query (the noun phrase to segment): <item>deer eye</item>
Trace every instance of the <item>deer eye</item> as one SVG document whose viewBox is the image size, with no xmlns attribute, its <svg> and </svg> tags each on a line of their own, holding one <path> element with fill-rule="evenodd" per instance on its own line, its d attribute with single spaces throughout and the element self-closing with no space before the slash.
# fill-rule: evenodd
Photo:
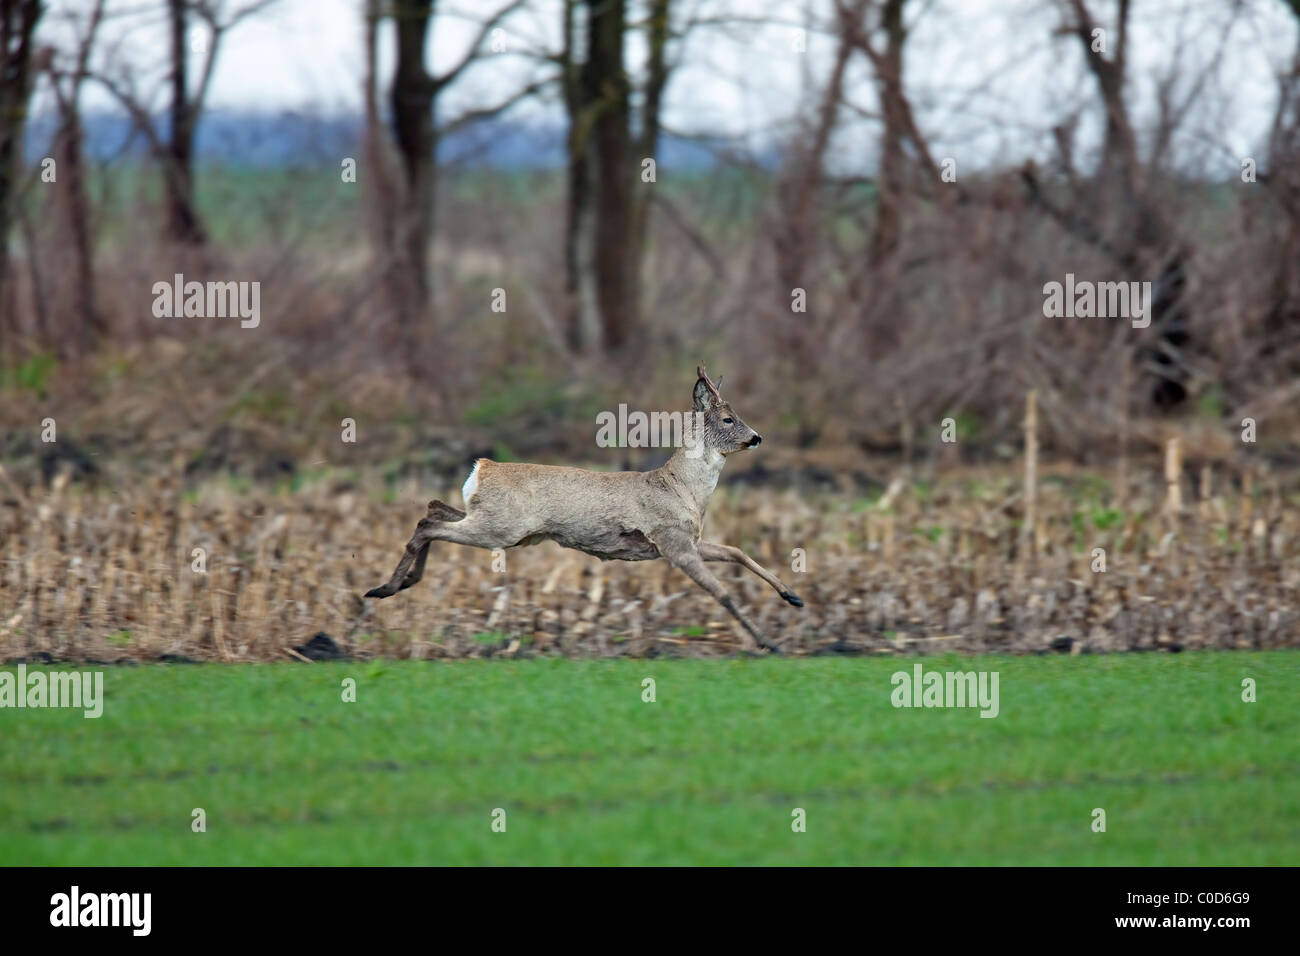
<svg viewBox="0 0 1300 956">
<path fill-rule="evenodd" d="M 724 424 L 734 424 L 734 423 L 733 419 L 729 418 L 724 418 L 723 421 Z"/>
</svg>

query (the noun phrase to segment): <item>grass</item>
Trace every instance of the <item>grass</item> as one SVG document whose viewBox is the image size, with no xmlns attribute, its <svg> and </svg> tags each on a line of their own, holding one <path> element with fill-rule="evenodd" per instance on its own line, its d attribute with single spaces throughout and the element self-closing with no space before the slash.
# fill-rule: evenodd
<svg viewBox="0 0 1300 956">
<path fill-rule="evenodd" d="M 0 710 L 0 864 L 1296 864 L 1300 859 L 1300 655 L 1281 651 L 1051 657 L 930 657 L 925 669 L 999 671 L 1001 714 L 984 720 L 974 710 L 894 709 L 889 676 L 918 659 L 880 659 L 432 662 L 124 667 L 106 670 L 104 715 L 96 721 L 67 710 Z M 1258 681 L 1258 703 L 1240 700 L 1245 677 Z M 807 811 L 807 832 L 791 832 L 794 808 Z M 195 807 L 206 811 L 207 832 L 190 831 Z M 1107 832 L 1092 832 L 1093 809 L 1106 810 Z M 356 680 L 356 703 L 341 701 L 344 679 Z M 506 833 L 490 829 L 495 808 L 506 810 Z M 656 702 L 642 701 L 646 677 L 655 679 Z"/>
</svg>

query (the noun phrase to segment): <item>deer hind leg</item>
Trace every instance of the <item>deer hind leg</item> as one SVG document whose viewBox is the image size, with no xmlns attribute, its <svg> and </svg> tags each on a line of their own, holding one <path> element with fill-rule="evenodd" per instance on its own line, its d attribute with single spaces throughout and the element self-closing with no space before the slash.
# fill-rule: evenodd
<svg viewBox="0 0 1300 956">
<path fill-rule="evenodd" d="M 438 533 L 441 525 L 464 521 L 466 513 L 435 499 L 429 503 L 427 516 L 419 522 L 390 580 L 385 584 L 366 592 L 366 597 L 385 598 L 412 586 L 421 580 L 427 559 L 430 543 L 442 536 Z"/>
<path fill-rule="evenodd" d="M 804 603 L 793 591 L 788 588 L 773 574 L 736 547 L 700 541 L 698 551 L 704 561 L 719 561 L 739 564 L 755 574 L 775 590 L 782 598 L 795 607 L 803 607 Z"/>
<path fill-rule="evenodd" d="M 774 651 L 778 650 L 777 645 L 768 641 L 738 608 L 721 583 L 705 566 L 703 556 L 695 543 L 684 536 L 673 535 L 654 542 L 664 556 L 673 564 L 718 601 L 742 626 L 757 646 Z"/>
</svg>

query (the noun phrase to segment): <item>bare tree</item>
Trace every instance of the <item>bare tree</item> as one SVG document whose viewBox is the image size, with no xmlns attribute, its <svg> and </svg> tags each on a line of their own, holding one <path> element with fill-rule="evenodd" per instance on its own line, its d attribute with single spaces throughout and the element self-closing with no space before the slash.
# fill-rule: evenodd
<svg viewBox="0 0 1300 956">
<path fill-rule="evenodd" d="M 594 138 L 590 137 L 586 119 L 586 98 L 582 65 L 585 55 L 584 34 L 581 30 L 580 0 L 563 0 L 563 45 L 560 57 L 563 96 L 569 121 L 567 144 L 567 213 L 565 249 L 568 293 L 570 298 L 568 329 L 569 344 L 575 351 L 584 352 L 592 349 L 603 341 L 600 306 L 596 282 L 596 207 L 594 189 L 597 174 Z"/>
<path fill-rule="evenodd" d="M 194 200 L 193 165 L 193 147 L 200 102 L 191 100 L 188 87 L 189 47 L 187 32 L 189 7 L 188 0 L 168 0 L 168 10 L 171 50 L 171 90 L 169 136 L 166 151 L 172 173 L 167 179 L 167 226 L 170 237 L 181 242 L 197 244 L 204 242 L 204 232 Z"/>
<path fill-rule="evenodd" d="M 447 70 L 433 76 L 425 66 L 425 53 L 436 12 L 435 0 L 394 0 L 391 9 L 397 32 L 397 60 L 390 95 L 393 136 L 398 151 L 401 170 L 401 193 L 394 192 L 390 223 L 382 225 L 375 238 L 384 245 L 382 255 L 392 264 L 390 292 L 404 339 L 413 345 L 419 341 L 421 320 L 428 312 L 432 297 L 427 257 L 434 229 L 438 142 L 443 136 L 470 123 L 499 114 L 544 85 L 544 81 L 526 85 L 495 105 L 471 111 L 442 124 L 437 119 L 438 99 L 482 56 L 487 40 L 500 23 L 523 5 L 523 0 L 513 0 L 483 21 L 464 55 Z M 371 126 L 378 123 L 373 74 L 368 81 L 368 115 Z M 367 18 L 377 23 L 380 8 L 375 3 L 367 6 Z M 368 61 L 373 65 L 374 27 L 368 31 Z"/>
<path fill-rule="evenodd" d="M 131 62 L 108 64 L 93 75 L 127 111 L 137 129 L 144 135 L 154 156 L 162 163 L 166 200 L 165 231 L 170 238 L 187 245 L 202 245 L 207 237 L 195 200 L 193 167 L 195 136 L 223 40 L 236 25 L 273 4 L 277 0 L 253 0 L 229 11 L 223 0 L 167 0 L 166 12 L 170 47 L 167 79 L 169 120 L 166 137 L 158 128 L 151 106 L 151 98 L 138 89 L 138 73 Z M 196 85 L 190 81 L 190 56 L 194 43 L 192 15 L 207 28 L 200 49 L 202 57 Z"/>
<path fill-rule="evenodd" d="M 819 199 L 824 180 L 826 154 L 837 123 L 844 92 L 845 78 L 853 50 L 852 45 L 854 33 L 849 21 L 860 22 L 870 0 L 854 0 L 853 4 L 837 4 L 837 50 L 827 80 L 809 120 L 801 122 L 787 144 L 787 155 L 777 183 L 778 218 L 773 236 L 781 295 L 789 296 L 795 288 L 808 288 L 810 263 L 816 258 L 818 237 L 821 233 Z"/>
<path fill-rule="evenodd" d="M 96 299 L 91 210 L 87 187 L 87 175 L 84 157 L 84 133 L 80 105 L 81 90 L 89 74 L 89 59 L 104 12 L 105 0 L 96 0 L 85 17 L 71 16 L 75 39 L 70 66 L 63 66 L 57 57 L 52 57 L 47 71 L 59 115 L 59 124 L 55 139 L 55 153 L 59 178 L 64 187 L 57 192 L 60 222 L 71 240 L 70 248 L 73 259 L 73 303 L 70 312 L 77 335 L 60 338 L 60 344 L 67 349 L 75 342 L 84 350 L 106 332 L 104 317 Z"/>
<path fill-rule="evenodd" d="M 632 109 L 633 86 L 626 67 L 624 48 L 629 25 L 627 0 L 565 0 L 563 8 L 563 47 L 560 58 L 565 107 L 568 115 L 568 214 L 566 232 L 566 257 L 571 304 L 568 327 L 570 345 L 577 351 L 629 352 L 645 339 L 639 305 L 640 270 L 647 234 L 649 192 L 636 190 L 639 162 L 655 159 L 660 135 L 662 101 L 671 71 L 666 52 L 671 35 L 670 0 L 651 0 L 644 23 L 649 52 L 638 117 Z"/>
<path fill-rule="evenodd" d="M 1139 354 L 1152 378 L 1150 401 L 1158 407 L 1173 407 L 1184 401 L 1189 370 L 1182 356 L 1189 341 L 1186 286 L 1191 249 L 1176 234 L 1173 223 L 1164 212 L 1154 187 L 1161 150 L 1154 149 L 1150 163 L 1143 164 L 1126 96 L 1131 0 L 1118 0 L 1114 32 L 1101 28 L 1085 0 L 1059 0 L 1067 23 L 1059 31 L 1078 38 L 1088 70 L 1095 81 L 1106 120 L 1099 167 L 1089 183 L 1072 168 L 1066 168 L 1071 182 L 1087 187 L 1072 195 L 1070 207 L 1063 207 L 1050 198 L 1039 183 L 1035 167 L 1027 163 L 1021 174 L 1032 201 L 1071 233 L 1100 250 L 1128 274 L 1152 277 L 1153 291 L 1150 317 L 1154 341 Z M 1171 126 L 1154 137 L 1157 146 L 1172 137 L 1179 111 L 1166 110 L 1162 122 Z M 1067 166 L 1072 155 L 1067 136 L 1058 136 L 1062 164 Z"/>
<path fill-rule="evenodd" d="M 0 0 L 0 319 L 0 329 L 9 327 L 8 250 L 8 236 L 14 220 L 22 158 L 22 144 L 33 80 L 34 30 L 43 10 L 40 0 Z"/>
<path fill-rule="evenodd" d="M 878 22 L 874 29 L 883 36 L 883 43 L 875 43 L 861 16 L 842 16 L 842 22 L 855 49 L 861 51 L 870 62 L 876 83 L 882 116 L 880 169 L 877 183 L 879 196 L 873 242 L 873 257 L 879 260 L 891 255 L 898 245 L 902 214 L 901 205 L 917 180 L 906 175 L 909 168 L 918 169 L 927 188 L 918 191 L 942 197 L 950 196 L 953 190 L 939 190 L 940 173 L 918 124 L 904 85 L 904 54 L 909 32 L 903 18 L 906 0 L 883 0 L 878 9 Z"/>
<path fill-rule="evenodd" d="M 1300 337 L 1296 330 L 1300 323 L 1300 272 L 1294 265 L 1300 261 L 1300 0 L 1283 0 L 1284 5 L 1294 14 L 1297 35 L 1289 66 L 1278 76 L 1278 98 L 1270 132 L 1266 186 L 1283 218 L 1280 254 L 1275 258 L 1273 268 L 1271 305 L 1265 320 L 1266 353 L 1279 351 L 1292 346 Z"/>
<path fill-rule="evenodd" d="M 643 86 L 640 128 L 635 147 L 636 158 L 641 162 L 656 158 L 661 130 L 662 105 L 671 71 L 667 56 L 668 43 L 671 36 L 670 17 L 670 0 L 649 0 L 645 29 L 648 49 L 645 81 Z M 655 194 L 647 189 L 636 194 L 632 209 L 632 296 L 634 302 L 640 302 L 640 267 L 648 238 L 650 197 Z"/>
<path fill-rule="evenodd" d="M 401 278 L 399 301 L 409 313 L 402 316 L 402 325 L 414 334 L 415 316 L 424 314 L 430 301 L 427 261 L 434 212 L 435 130 L 433 113 L 438 85 L 425 68 L 425 49 L 434 8 L 433 0 L 395 0 L 392 7 L 397 37 L 397 59 L 391 94 L 393 133 L 399 151 L 405 193 L 399 207 L 397 228 L 393 236 L 395 259 L 401 264 L 397 273 Z"/>
</svg>

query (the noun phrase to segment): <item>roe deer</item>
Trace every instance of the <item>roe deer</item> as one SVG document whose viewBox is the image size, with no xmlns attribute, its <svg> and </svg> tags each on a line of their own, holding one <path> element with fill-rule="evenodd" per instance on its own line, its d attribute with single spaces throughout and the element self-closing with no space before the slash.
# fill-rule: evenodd
<svg viewBox="0 0 1300 956">
<path fill-rule="evenodd" d="M 728 455 L 760 444 L 761 437 L 740 419 L 700 365 L 693 393 L 694 410 L 702 415 L 703 428 L 662 467 L 646 472 L 597 472 L 570 467 L 477 460 L 463 488 L 466 512 L 436 500 L 430 502 L 389 582 L 366 593 L 367 598 L 386 598 L 420 581 L 432 541 L 447 541 L 489 550 L 531 545 L 546 540 L 608 560 L 636 561 L 665 558 L 709 593 L 737 620 L 760 647 L 776 650 L 743 614 L 704 562 L 719 561 L 740 564 L 772 587 L 789 604 L 802 608 L 803 602 L 774 575 L 736 547 L 700 541 L 703 516 Z"/>
</svg>

